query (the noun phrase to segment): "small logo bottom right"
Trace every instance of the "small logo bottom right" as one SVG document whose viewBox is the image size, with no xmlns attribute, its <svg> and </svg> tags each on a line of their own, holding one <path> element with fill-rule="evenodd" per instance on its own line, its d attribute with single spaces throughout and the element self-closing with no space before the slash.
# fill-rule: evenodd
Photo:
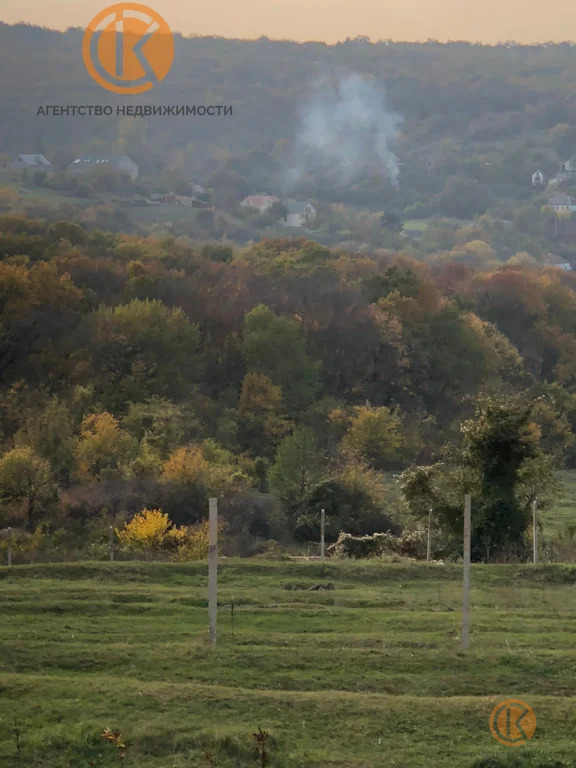
<svg viewBox="0 0 576 768">
<path fill-rule="evenodd" d="M 492 735 L 499 742 L 507 746 L 521 746 L 527 743 L 533 736 L 536 728 L 536 717 L 532 707 L 518 699 L 507 699 L 497 704 L 491 712 L 489 724 Z"/>
</svg>

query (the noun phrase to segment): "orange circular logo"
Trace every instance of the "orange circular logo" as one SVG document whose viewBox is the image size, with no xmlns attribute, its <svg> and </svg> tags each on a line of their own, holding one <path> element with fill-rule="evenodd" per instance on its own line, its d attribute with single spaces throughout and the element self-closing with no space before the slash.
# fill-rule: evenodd
<svg viewBox="0 0 576 768">
<path fill-rule="evenodd" d="M 533 737 L 536 727 L 536 717 L 532 708 L 523 701 L 516 699 L 507 699 L 495 706 L 491 713 L 489 722 L 491 732 L 494 738 L 501 743 L 508 746 L 522 746 Z"/>
<path fill-rule="evenodd" d="M 82 50 L 83 60 L 90 75 L 99 85 L 113 92 L 123 94 L 137 94 L 151 89 L 166 76 L 172 64 L 174 55 L 174 41 L 170 28 L 160 15 L 146 6 L 135 3 L 120 3 L 106 8 L 94 17 L 85 31 Z"/>
</svg>

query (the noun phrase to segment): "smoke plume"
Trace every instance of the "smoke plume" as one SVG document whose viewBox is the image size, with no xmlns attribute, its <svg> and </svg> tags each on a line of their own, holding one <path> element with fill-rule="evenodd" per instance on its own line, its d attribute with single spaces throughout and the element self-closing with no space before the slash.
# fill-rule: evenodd
<svg viewBox="0 0 576 768">
<path fill-rule="evenodd" d="M 399 170 L 398 159 L 389 146 L 399 133 L 402 117 L 388 110 L 386 103 L 386 91 L 375 82 L 356 74 L 348 74 L 335 81 L 325 77 L 317 81 L 301 111 L 299 133 L 295 144 L 291 167 L 288 177 L 289 186 L 295 185 L 307 174 L 321 175 L 342 184 L 353 182 L 367 172 L 380 172 L 394 184 L 398 184 Z"/>
</svg>

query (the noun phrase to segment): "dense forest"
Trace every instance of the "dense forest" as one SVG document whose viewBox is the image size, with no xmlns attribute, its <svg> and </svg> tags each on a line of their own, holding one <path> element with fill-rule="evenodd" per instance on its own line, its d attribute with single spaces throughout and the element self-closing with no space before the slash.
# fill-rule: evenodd
<svg viewBox="0 0 576 768">
<path fill-rule="evenodd" d="M 252 552 L 258 540 L 314 539 L 319 507 L 327 508 L 330 539 L 343 530 L 357 534 L 399 529 L 397 498 L 382 481 L 383 472 L 446 461 L 453 449 L 481 457 L 481 445 L 492 440 L 490 457 L 499 455 L 498 430 L 506 430 L 504 456 L 547 457 L 531 474 L 531 483 L 541 471 L 541 491 L 550 465 L 573 467 L 576 461 L 576 274 L 528 264 L 486 266 L 482 254 L 465 264 L 440 257 L 424 263 L 405 253 L 381 250 L 371 256 L 329 249 L 304 239 L 265 240 L 241 250 L 222 243 L 192 245 L 188 240 L 144 238 L 86 230 L 72 222 L 51 222 L 4 215 L 0 220 L 0 408 L 2 523 L 24 525 L 31 531 L 46 522 L 65 536 L 88 537 L 87 530 L 100 531 L 146 507 L 161 509 L 178 525 L 204 519 L 207 494 L 219 495 L 238 547 Z M 432 488 L 422 489 L 423 480 L 405 473 L 405 495 L 416 518 Z M 518 403 L 529 404 L 530 413 L 518 413 Z"/>
</svg>

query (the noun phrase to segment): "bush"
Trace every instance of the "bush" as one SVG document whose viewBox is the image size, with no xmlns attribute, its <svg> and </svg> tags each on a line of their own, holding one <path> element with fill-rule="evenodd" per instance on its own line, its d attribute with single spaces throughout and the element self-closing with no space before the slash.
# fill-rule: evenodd
<svg viewBox="0 0 576 768">
<path fill-rule="evenodd" d="M 393 546 L 394 537 L 388 533 L 377 533 L 358 537 L 348 533 L 340 532 L 338 539 L 335 543 L 328 548 L 329 553 L 337 557 L 343 558 L 345 557 L 358 559 L 372 557 L 377 557 L 394 551 Z"/>
<path fill-rule="evenodd" d="M 364 536 L 354 536 L 348 533 L 340 532 L 338 540 L 328 548 L 328 552 L 336 557 L 345 558 L 345 557 L 358 559 L 388 555 L 395 555 L 418 559 L 424 558 L 426 553 L 426 533 L 422 531 L 405 531 L 401 536 L 397 537 L 389 533 L 376 533 Z"/>
<path fill-rule="evenodd" d="M 0 555 L 2 562 L 6 562 L 8 550 L 11 550 L 14 559 L 21 558 L 33 557 L 36 552 L 42 549 L 46 542 L 46 538 L 42 526 L 39 526 L 34 533 L 29 533 L 18 528 L 7 528 L 0 530 Z"/>
<path fill-rule="evenodd" d="M 174 560 L 181 561 L 197 560 L 207 558 L 209 546 L 209 522 L 205 521 L 189 526 L 174 526 L 166 513 L 158 509 L 151 510 L 145 509 L 136 515 L 121 529 L 116 529 L 116 534 L 122 548 L 126 551 L 131 552 L 156 553 L 161 552 L 168 553 Z M 224 529 L 224 523 L 219 521 L 218 527 L 220 535 Z"/>
<path fill-rule="evenodd" d="M 130 551 L 150 551 L 159 550 L 165 547 L 168 534 L 171 524 L 168 515 L 157 509 L 149 510 L 145 508 L 135 516 L 121 529 L 116 529 L 116 534 L 123 549 Z"/>
</svg>

